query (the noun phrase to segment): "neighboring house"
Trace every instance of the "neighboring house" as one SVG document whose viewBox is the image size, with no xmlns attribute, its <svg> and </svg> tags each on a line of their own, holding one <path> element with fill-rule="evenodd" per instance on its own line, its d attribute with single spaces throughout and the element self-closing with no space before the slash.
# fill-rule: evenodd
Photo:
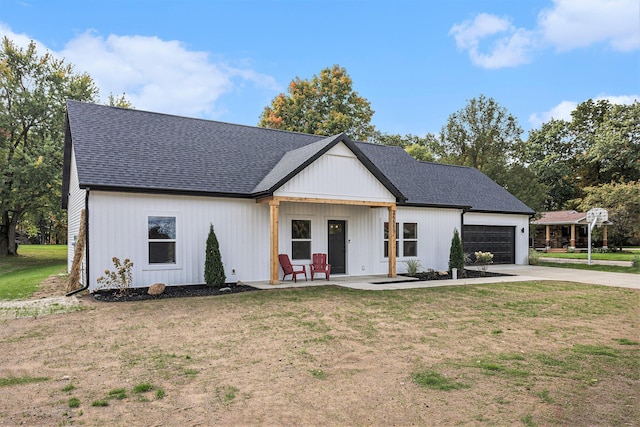
<svg viewBox="0 0 640 427">
<path fill-rule="evenodd" d="M 312 253 L 328 253 L 332 275 L 394 275 L 407 269 L 403 261 L 418 260 L 424 269 L 446 270 L 454 227 L 461 231 L 465 252 L 493 251 L 495 263 L 528 263 L 528 223 L 533 211 L 477 169 L 416 161 L 401 148 L 352 141 L 343 134 L 327 137 L 217 122 L 78 102 L 67 101 L 63 186 L 63 207 L 68 209 L 69 242 L 77 240 L 82 209 L 86 210 L 86 245 L 83 283 L 94 291 L 97 278 L 107 269 L 112 269 L 111 257 L 130 258 L 134 263 L 134 287 L 144 287 L 159 281 L 172 285 L 203 283 L 206 238 L 211 223 L 216 232 L 228 281 L 280 281 L 278 253 L 287 253 L 295 264 L 309 264 Z M 69 267 L 73 259 L 74 245 L 69 245 Z"/>
<path fill-rule="evenodd" d="M 553 211 L 542 213 L 540 218 L 530 222 L 534 225 L 535 230 L 532 237 L 532 247 L 541 250 L 563 250 L 588 249 L 588 229 L 587 214 L 571 210 Z M 603 247 L 607 249 L 607 222 L 603 226 Z"/>
</svg>

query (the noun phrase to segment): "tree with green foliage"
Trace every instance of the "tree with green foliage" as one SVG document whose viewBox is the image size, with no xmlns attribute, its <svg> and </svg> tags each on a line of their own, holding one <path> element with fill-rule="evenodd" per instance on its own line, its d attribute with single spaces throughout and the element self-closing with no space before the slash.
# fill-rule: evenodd
<svg viewBox="0 0 640 427">
<path fill-rule="evenodd" d="M 421 161 L 434 161 L 435 159 L 434 152 L 436 147 L 438 147 L 438 142 L 434 134 L 428 133 L 423 137 L 409 134 L 403 136 L 399 134 L 389 134 L 378 131 L 374 131 L 373 135 L 369 138 L 369 142 L 377 144 L 402 147 L 414 158 Z"/>
<path fill-rule="evenodd" d="M 345 68 L 335 65 L 331 68 L 326 68 L 309 80 L 303 80 L 298 77 L 289 84 L 288 94 L 281 93 L 273 99 L 270 105 L 265 108 L 260 118 L 258 126 L 262 127 L 329 136 L 344 132 L 351 138 L 365 141 L 372 135 L 374 128 L 371 122 L 373 111 L 368 100 L 360 96 L 353 88 L 353 82 Z"/>
<path fill-rule="evenodd" d="M 606 100 L 587 100 L 577 106 L 573 112 L 571 121 L 551 120 L 543 124 L 540 129 L 531 131 L 523 151 L 522 160 L 526 162 L 542 184 L 548 188 L 547 197 L 543 204 L 545 210 L 567 209 L 571 200 L 582 197 L 585 189 L 615 182 L 621 183 L 640 180 L 640 103 L 636 102 L 630 105 L 621 105 L 613 104 Z"/>
<path fill-rule="evenodd" d="M 125 93 L 123 93 L 119 96 L 117 96 L 112 93 L 110 93 L 108 97 L 108 100 L 107 105 L 117 107 L 132 109 L 134 108 L 133 105 L 130 100 L 127 99 Z"/>
<path fill-rule="evenodd" d="M 440 137 L 440 154 L 440 161 L 447 163 L 472 167 L 478 169 L 497 182 L 505 173 L 506 165 L 521 143 L 520 136 L 523 132 L 515 117 L 493 99 L 481 96 L 469 100 L 465 107 L 449 116 L 447 124 L 443 127 Z"/>
<path fill-rule="evenodd" d="M 576 152 L 570 123 L 565 121 L 552 119 L 542 125 L 540 129 L 532 130 L 526 143 L 521 157 L 522 161 L 526 162 L 538 181 L 547 187 L 541 209 L 548 211 L 564 209 L 567 202 L 580 195 L 580 181 L 577 176 L 575 164 Z"/>
<path fill-rule="evenodd" d="M 608 228 L 608 240 L 612 247 L 619 247 L 621 251 L 624 244 L 628 244 L 633 237 L 640 235 L 640 181 L 634 182 L 622 183 L 611 183 L 598 186 L 588 187 L 584 188 L 584 197 L 572 201 L 580 211 L 586 212 L 595 207 L 599 207 L 607 209 L 608 213 L 608 220 L 611 224 Z"/>
<path fill-rule="evenodd" d="M 449 260 L 449 272 L 451 273 L 453 268 L 457 269 L 461 276 L 464 272 L 464 256 L 462 243 L 458 231 L 455 227 L 453 235 L 451 242 Z"/>
<path fill-rule="evenodd" d="M 85 74 L 75 74 L 72 66 L 56 59 L 49 52 L 39 57 L 34 41 L 25 49 L 17 48 L 15 44 L 5 37 L 0 50 L 0 257 L 17 254 L 16 235 L 16 226 L 27 212 L 35 213 L 42 209 L 48 212 L 61 213 L 52 207 L 60 205 L 63 155 L 65 104 L 66 99 L 93 101 L 98 91 L 90 77 Z"/>
<path fill-rule="evenodd" d="M 204 273 L 205 277 L 205 282 L 208 286 L 217 287 L 221 287 L 225 285 L 226 281 L 226 277 L 219 248 L 219 244 L 212 224 L 211 224 L 206 244 L 205 265 L 205 269 Z"/>
</svg>

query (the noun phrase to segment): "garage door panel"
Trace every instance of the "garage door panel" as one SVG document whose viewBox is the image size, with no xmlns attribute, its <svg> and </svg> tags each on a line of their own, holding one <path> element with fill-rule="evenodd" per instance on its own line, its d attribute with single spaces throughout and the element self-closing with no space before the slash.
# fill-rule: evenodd
<svg viewBox="0 0 640 427">
<path fill-rule="evenodd" d="M 490 252 L 494 254 L 494 264 L 511 264 L 515 263 L 515 227 L 509 226 L 492 226 L 471 225 L 464 226 L 463 239 L 464 252 L 469 254 L 473 257 L 474 252 L 479 251 L 486 252 Z"/>
</svg>

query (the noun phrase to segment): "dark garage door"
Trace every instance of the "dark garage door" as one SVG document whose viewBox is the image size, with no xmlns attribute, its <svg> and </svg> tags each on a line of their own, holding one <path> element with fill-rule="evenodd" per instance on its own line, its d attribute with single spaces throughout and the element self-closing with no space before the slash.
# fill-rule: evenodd
<svg viewBox="0 0 640 427">
<path fill-rule="evenodd" d="M 464 252 L 470 254 L 474 260 L 473 254 L 477 251 L 488 252 L 494 253 L 494 264 L 515 264 L 515 227 L 499 226 L 465 225 L 463 233 L 463 242 Z"/>
</svg>

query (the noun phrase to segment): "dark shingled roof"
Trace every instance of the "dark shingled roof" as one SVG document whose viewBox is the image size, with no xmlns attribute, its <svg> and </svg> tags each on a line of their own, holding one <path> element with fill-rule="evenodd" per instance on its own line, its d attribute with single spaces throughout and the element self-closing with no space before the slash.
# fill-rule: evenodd
<svg viewBox="0 0 640 427">
<path fill-rule="evenodd" d="M 328 137 L 239 125 L 72 101 L 67 101 L 67 130 L 65 138 L 65 161 L 63 183 L 63 206 L 67 204 L 71 151 L 73 145 L 81 188 L 112 190 L 238 197 L 257 197 L 270 194 L 292 177 L 339 142 L 343 142 L 397 199 L 399 204 L 469 208 L 473 211 L 534 214 L 531 209 L 476 169 L 432 163 L 417 162 L 401 148 L 350 141 L 344 134 Z"/>
</svg>

